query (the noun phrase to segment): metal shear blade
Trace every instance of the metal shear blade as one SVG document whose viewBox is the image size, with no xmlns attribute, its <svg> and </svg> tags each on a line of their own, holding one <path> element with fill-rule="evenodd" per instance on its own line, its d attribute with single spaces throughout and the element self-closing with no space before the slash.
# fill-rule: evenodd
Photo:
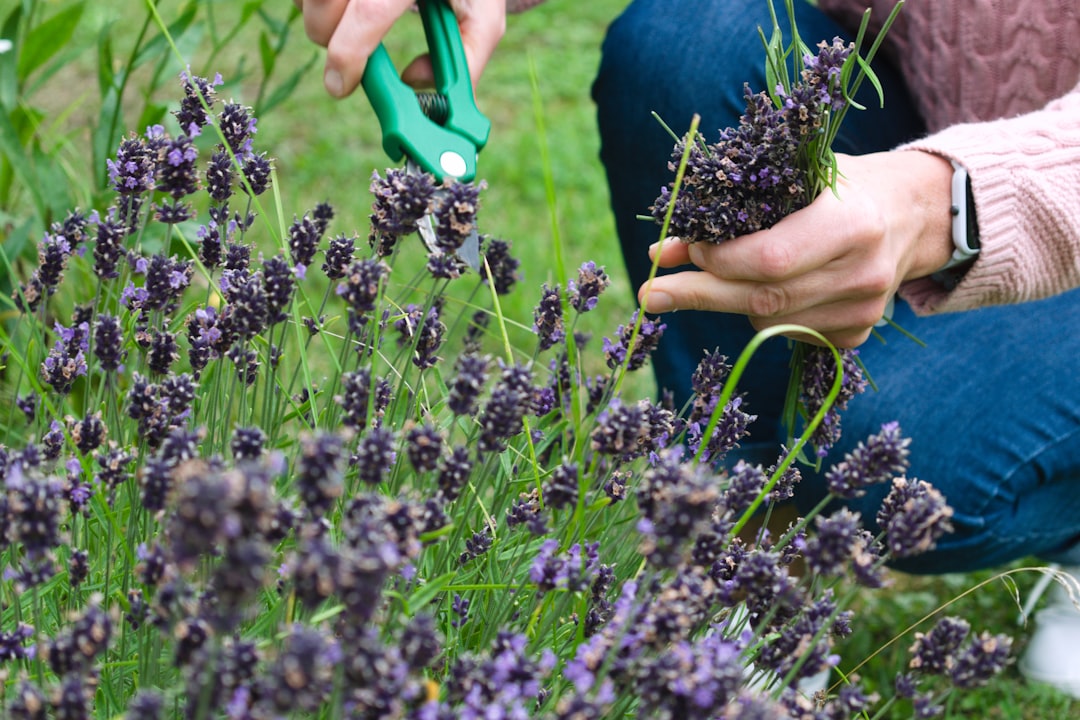
<svg viewBox="0 0 1080 720">
<path fill-rule="evenodd" d="M 475 225 L 455 255 L 475 271 L 479 272 L 481 268 L 479 252 L 479 235 Z M 436 254 L 444 254 L 437 241 L 433 218 L 430 211 L 422 216 L 417 222 L 418 232 L 429 252 Z M 406 162 L 407 172 L 411 174 L 419 173 L 424 171 L 411 159 Z M 436 196 L 441 197 L 446 195 L 446 190 L 436 190 Z"/>
</svg>

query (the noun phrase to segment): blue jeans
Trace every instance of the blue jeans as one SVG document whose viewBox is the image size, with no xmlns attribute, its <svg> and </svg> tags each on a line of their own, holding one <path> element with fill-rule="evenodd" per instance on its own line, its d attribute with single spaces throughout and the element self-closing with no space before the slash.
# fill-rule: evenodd
<svg viewBox="0 0 1080 720">
<path fill-rule="evenodd" d="M 843 415 L 843 439 L 825 461 L 825 468 L 888 421 L 897 420 L 912 441 L 911 476 L 934 483 L 953 507 L 955 532 L 943 538 L 933 552 L 896 564 L 900 570 L 923 573 L 970 571 L 1033 555 L 1066 558 L 1080 538 L 1080 291 L 1020 305 L 918 318 L 900 301 L 893 319 L 928 345 L 921 347 L 890 327 L 882 329 L 883 343 L 872 338 L 859 351 L 878 388 L 856 398 Z M 654 111 L 677 132 L 684 131 L 694 113 L 700 114 L 703 134 L 712 142 L 718 128 L 735 125 L 744 108 L 742 84 L 764 90 L 764 54 L 756 28 L 770 26 L 765 0 L 635 0 L 609 28 L 594 92 L 613 211 L 627 269 L 634 289 L 646 280 L 651 266 L 645 249 L 658 239 L 658 225 L 640 219 L 672 176 L 667 166 L 674 142 L 649 113 Z M 690 375 L 704 351 L 716 348 L 734 359 L 755 332 L 743 315 L 682 311 L 662 317 L 669 327 L 652 361 L 659 386 L 673 391 L 678 407 L 690 394 Z M 874 63 L 885 90 L 885 109 L 880 108 L 869 83 L 864 83 L 859 100 L 869 109 L 850 112 L 834 149 L 854 154 L 886 150 L 926 132 L 899 74 L 885 62 Z M 758 351 L 739 387 L 747 394 L 746 409 L 758 415 L 742 457 L 767 464 L 775 461 L 782 435 L 780 415 L 788 378 L 789 345 L 775 338 Z M 810 4 L 796 2 L 799 32 L 809 45 L 848 34 Z M 875 530 L 873 519 L 888 487 L 879 487 L 849 504 Z M 805 471 L 797 502 L 805 510 L 826 494 L 821 479 Z"/>
</svg>

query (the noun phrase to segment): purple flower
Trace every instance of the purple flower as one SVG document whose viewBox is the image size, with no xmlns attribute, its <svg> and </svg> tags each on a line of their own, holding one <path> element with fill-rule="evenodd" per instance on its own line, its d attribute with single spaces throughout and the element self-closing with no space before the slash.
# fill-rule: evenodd
<svg viewBox="0 0 1080 720">
<path fill-rule="evenodd" d="M 592 261 L 587 261 L 580 266 L 577 281 L 569 280 L 568 285 L 568 294 L 571 306 L 580 313 L 591 311 L 596 307 L 600 295 L 610 284 L 610 280 L 603 267 L 599 267 Z"/>
<path fill-rule="evenodd" d="M 421 369 L 433 368 L 439 360 L 437 353 L 443 342 L 446 327 L 439 318 L 439 312 L 437 307 L 431 306 L 423 317 L 423 321 L 420 325 L 418 334 L 415 338 L 409 333 L 408 338 L 412 340 L 415 348 L 412 357 L 412 363 Z M 409 327 L 408 323 L 404 323 L 404 327 Z"/>
<path fill-rule="evenodd" d="M 671 209 L 670 234 L 687 242 L 721 242 L 769 227 L 790 212 L 804 205 L 804 174 L 797 166 L 798 141 L 784 119 L 783 112 L 775 107 L 766 93 L 753 94 L 747 86 L 744 91 L 746 109 L 737 127 L 722 130 L 718 142 L 704 146 L 693 138 L 685 176 L 675 207 Z M 671 204 L 671 186 L 663 189 L 652 207 L 653 217 L 662 224 Z M 670 166 L 672 172 L 683 153 L 687 139 L 676 144 Z"/>
<path fill-rule="evenodd" d="M 437 483 L 440 495 L 448 502 L 452 502 L 459 496 L 467 481 L 472 468 L 472 462 L 467 448 L 459 446 L 454 448 L 450 454 L 443 457 L 439 465 Z"/>
<path fill-rule="evenodd" d="M 791 463 L 777 479 L 767 498 L 768 503 L 780 503 L 790 499 L 794 496 L 795 487 L 801 482 L 802 478 L 801 472 L 796 464 Z M 771 478 L 784 460 L 787 458 L 788 452 L 787 448 L 782 448 L 782 453 L 777 462 L 766 470 L 767 475 Z"/>
<path fill-rule="evenodd" d="M 1011 661 L 1010 654 L 1012 646 L 1012 639 L 1004 634 L 992 635 L 985 631 L 978 636 L 972 639 L 965 648 L 956 655 L 955 662 L 949 670 L 949 678 L 955 687 L 965 689 L 982 686 L 999 673 Z"/>
<path fill-rule="evenodd" d="M 386 235 L 392 237 L 391 244 L 399 237 L 415 231 L 417 222 L 430 208 L 434 196 L 435 188 L 432 176 L 426 173 L 409 173 L 405 169 L 393 168 L 387 170 L 385 178 L 380 177 L 377 171 L 373 173 L 369 189 L 374 198 L 370 218 L 373 230 L 378 235 Z"/>
<path fill-rule="evenodd" d="M 120 142 L 115 160 L 107 160 L 109 178 L 114 190 L 122 195 L 139 195 L 153 189 L 155 184 L 156 162 L 156 152 L 151 149 L 145 139 L 132 134 Z M 121 215 L 121 219 L 127 221 L 127 217 Z"/>
<path fill-rule="evenodd" d="M 818 575 L 839 575 L 852 556 L 852 550 L 860 538 L 859 514 L 844 508 L 827 517 L 819 515 L 815 518 L 815 533 L 805 541 L 803 553 L 809 568 Z"/>
<path fill-rule="evenodd" d="M 737 516 L 742 515 L 762 492 L 768 479 L 761 465 L 752 465 L 740 459 L 728 474 L 728 483 L 723 493 L 721 501 L 724 508 Z"/>
<path fill-rule="evenodd" d="M 719 499 L 719 493 L 715 479 L 701 467 L 681 463 L 681 448 L 672 448 L 658 453 L 656 464 L 645 471 L 637 491 L 637 499 L 642 518 L 638 526 L 643 538 L 641 552 L 652 563 L 661 567 L 675 567 L 682 558 L 684 547 L 707 523 Z"/>
<path fill-rule="evenodd" d="M 266 158 L 265 153 L 249 154 L 244 160 L 243 171 L 246 182 L 243 187 L 244 191 L 255 196 L 261 195 L 269 186 L 273 164 Z"/>
<path fill-rule="evenodd" d="M 916 632 L 915 640 L 909 651 L 911 655 L 910 668 L 924 674 L 943 674 L 955 665 L 955 654 L 969 634 L 970 625 L 965 619 L 947 616 L 940 619 L 928 633 Z"/>
<path fill-rule="evenodd" d="M 190 283 L 194 267 L 192 261 L 179 260 L 160 254 L 156 254 L 150 258 L 146 268 L 146 280 L 145 287 L 146 295 L 145 306 L 153 310 L 170 311 L 177 303 Z"/>
<path fill-rule="evenodd" d="M 288 241 L 291 259 L 294 265 L 301 265 L 305 267 L 310 265 L 318 249 L 318 245 L 322 236 L 318 224 L 306 214 L 301 218 L 295 218 L 288 230 Z"/>
<path fill-rule="evenodd" d="M 487 369 L 491 359 L 487 356 L 482 356 L 470 353 L 459 355 L 455 363 L 454 379 L 449 388 L 447 399 L 447 405 L 455 415 L 464 416 L 472 415 L 476 411 L 478 397 L 482 390 L 487 378 Z"/>
<path fill-rule="evenodd" d="M 396 459 L 395 444 L 395 437 L 392 430 L 380 427 L 373 427 L 360 437 L 356 451 L 350 462 L 357 470 L 359 479 L 369 485 L 377 485 L 386 479 Z"/>
<path fill-rule="evenodd" d="M 529 571 L 531 581 L 536 584 L 541 592 L 560 589 L 570 592 L 580 592 L 588 589 L 599 566 L 598 553 L 599 543 L 594 543 L 584 546 L 584 552 L 581 544 L 576 543 L 570 547 L 564 555 L 556 554 L 559 543 L 554 538 L 544 542 Z"/>
<path fill-rule="evenodd" d="M 459 555 L 458 562 L 463 565 L 481 556 L 491 548 L 493 542 L 493 538 L 486 527 L 479 532 L 473 533 L 471 537 L 466 539 L 465 544 L 465 551 Z"/>
<path fill-rule="evenodd" d="M 475 232 L 479 192 L 485 187 L 485 183 L 462 183 L 451 181 L 444 184 L 436 194 L 436 204 L 432 212 L 434 224 L 436 246 L 446 254 L 455 254 L 469 236 Z"/>
<path fill-rule="evenodd" d="M 33 423 L 36 416 L 37 405 L 39 398 L 36 393 L 31 392 L 26 395 L 21 395 L 16 397 L 16 405 L 26 418 L 28 423 Z"/>
<path fill-rule="evenodd" d="M 50 421 L 50 429 L 42 435 L 41 439 L 42 453 L 45 459 L 50 461 L 54 461 L 58 459 L 62 451 L 65 440 L 63 430 L 63 426 L 56 420 Z"/>
<path fill-rule="evenodd" d="M 384 263 L 374 260 L 365 259 L 354 262 L 350 267 L 347 274 L 338 285 L 336 291 L 348 304 L 351 310 L 359 316 L 363 315 L 374 310 L 380 287 L 383 280 L 389 273 L 388 267 Z"/>
<path fill-rule="evenodd" d="M 323 516 L 343 493 L 342 465 L 343 465 L 343 440 L 336 434 L 322 433 L 316 436 L 301 438 L 301 452 L 296 464 L 296 487 L 303 502 L 314 517 L 318 518 Z"/>
<path fill-rule="evenodd" d="M 910 439 L 901 436 L 898 422 L 891 422 L 883 425 L 879 434 L 871 436 L 865 443 L 860 442 L 854 450 L 846 455 L 843 461 L 833 466 L 825 475 L 830 492 L 839 497 L 846 498 L 856 498 L 865 494 L 864 488 L 872 484 L 887 482 L 893 477 L 902 475 L 907 471 Z"/>
<path fill-rule="evenodd" d="M 34 628 L 24 623 L 19 623 L 17 627 L 11 632 L 0 631 L 0 663 L 12 660 L 18 660 L 28 658 L 32 650 L 24 645 L 26 641 L 34 636 Z"/>
<path fill-rule="evenodd" d="M 252 136 L 257 132 L 256 128 L 257 120 L 251 113 L 251 109 L 236 103 L 230 102 L 224 104 L 223 108 L 219 115 L 219 126 L 226 143 L 234 155 L 241 158 L 250 155 L 251 151 Z"/>
<path fill-rule="evenodd" d="M 708 439 L 704 451 L 701 456 L 702 460 L 716 462 L 722 458 L 731 450 L 738 447 L 740 440 L 749 434 L 749 425 L 755 421 L 757 417 L 742 410 L 743 399 L 740 395 L 732 398 L 724 408 L 717 423 Z M 703 436 L 720 396 L 711 396 L 711 404 L 699 405 L 695 402 L 695 408 L 691 413 L 690 422 L 687 428 L 687 444 L 692 452 L 697 453 L 703 440 Z M 696 417 L 699 409 L 702 413 L 701 418 Z"/>
<path fill-rule="evenodd" d="M 565 461 L 553 469 L 543 486 L 542 496 L 546 506 L 555 509 L 561 509 L 571 506 L 576 505 L 579 493 L 579 482 L 578 477 L 579 469 L 576 463 Z"/>
<path fill-rule="evenodd" d="M 292 270 L 284 256 L 279 254 L 263 261 L 263 277 L 265 293 L 267 302 L 268 324 L 273 325 L 285 321 L 288 317 L 287 309 L 289 308 L 295 288 L 295 283 Z"/>
<path fill-rule="evenodd" d="M 499 239 L 485 237 L 483 247 L 483 259 L 490 271 L 496 293 L 501 296 L 508 293 L 519 278 L 518 273 L 520 262 L 510 254 L 510 243 Z M 487 283 L 488 279 L 487 271 L 481 268 L 482 282 Z"/>
<path fill-rule="evenodd" d="M 157 168 L 157 180 L 156 189 L 170 195 L 175 201 L 194 193 L 198 187 L 198 181 L 196 164 L 198 157 L 198 151 L 189 136 L 183 134 L 175 138 L 166 140 L 162 148 Z"/>
<path fill-rule="evenodd" d="M 562 303 L 560 297 L 560 285 L 551 287 L 544 283 L 542 290 L 542 297 L 534 312 L 534 323 L 533 330 L 539 338 L 539 346 L 540 352 L 546 350 L 563 341 L 565 337 Z"/>
<path fill-rule="evenodd" d="M 622 459 L 630 459 L 641 455 L 649 434 L 649 428 L 643 405 L 624 405 L 619 398 L 613 398 L 610 403 L 597 417 L 596 427 L 591 436 L 591 448 L 601 454 L 615 456 Z"/>
<path fill-rule="evenodd" d="M 8 533 L 13 540 L 21 542 L 28 556 L 35 560 L 43 557 L 60 543 L 60 517 L 63 486 L 54 478 L 38 478 L 24 474 L 17 465 L 9 469 L 6 482 L 8 491 L 7 512 Z"/>
<path fill-rule="evenodd" d="M 289 714 L 296 712 L 316 712 L 332 690 L 335 668 L 333 647 L 329 639 L 316 630 L 296 624 L 285 641 L 284 646 L 275 663 L 268 671 L 270 682 L 266 684 L 267 699 L 278 713 Z"/>
<path fill-rule="evenodd" d="M 106 217 L 98 220 L 96 238 L 93 254 L 94 260 L 94 273 L 103 280 L 118 278 L 119 274 L 118 269 L 119 262 L 124 254 L 124 240 L 127 228 L 110 214 Z"/>
<path fill-rule="evenodd" d="M 150 349 L 147 354 L 147 364 L 151 372 L 163 375 L 168 373 L 171 365 L 179 358 L 179 348 L 174 334 L 166 331 L 151 330 Z"/>
<path fill-rule="evenodd" d="M 220 74 L 216 74 L 212 80 L 193 75 L 188 71 L 183 71 L 180 76 L 184 92 L 184 97 L 181 101 L 179 110 L 174 113 L 179 124 L 184 132 L 192 132 L 192 125 L 197 130 L 208 124 L 210 120 L 207 110 L 212 110 L 216 100 L 216 94 L 215 87 L 224 83 Z"/>
<path fill-rule="evenodd" d="M 95 480 L 111 493 L 131 479 L 132 475 L 130 465 L 134 457 L 122 449 L 115 447 L 110 441 L 110 447 L 106 449 L 99 448 L 96 459 L 99 470 Z"/>
<path fill-rule="evenodd" d="M 325 260 L 322 266 L 323 271 L 331 280 L 343 278 L 353 261 L 356 239 L 355 237 L 348 237 L 342 234 L 331 239 L 325 252 Z"/>
<path fill-rule="evenodd" d="M 451 625 L 456 628 L 462 627 L 468 620 L 468 613 L 471 601 L 455 592 L 452 604 L 452 611 L 457 617 L 451 621 Z"/>
<path fill-rule="evenodd" d="M 217 150 L 212 155 L 206 170 L 206 180 L 207 192 L 211 199 L 218 203 L 223 204 L 227 202 L 233 193 L 233 182 L 235 173 L 232 160 L 228 154 L 222 150 Z"/>
<path fill-rule="evenodd" d="M 603 340 L 603 348 L 608 367 L 616 370 L 629 358 L 626 370 L 631 371 L 639 369 L 644 365 L 648 357 L 656 348 L 667 325 L 646 319 L 641 324 L 632 348 L 631 343 L 639 311 L 635 310 L 630 322 L 626 325 L 620 325 L 617 330 L 618 337 L 614 342 L 605 336 Z"/>
<path fill-rule="evenodd" d="M 371 373 L 368 368 L 361 368 L 356 371 L 341 374 L 342 394 L 335 397 L 335 402 L 342 407 L 344 414 L 343 421 L 346 426 L 356 429 L 367 427 L 369 410 L 376 422 L 383 412 L 389 397 L 390 384 L 384 379 L 376 379 L 374 383 L 375 403 L 372 407 L 372 393 L 373 385 Z"/>
<path fill-rule="evenodd" d="M 410 429 L 406 434 L 406 453 L 410 463 L 417 472 L 429 472 L 435 470 L 442 453 L 443 439 L 439 432 L 433 427 L 429 425 L 423 425 Z"/>
<path fill-rule="evenodd" d="M 437 632 L 434 620 L 428 615 L 416 615 L 410 619 L 400 636 L 399 641 L 402 657 L 412 670 L 416 671 L 421 670 L 431 665 L 441 652 L 441 641 Z"/>
<path fill-rule="evenodd" d="M 500 360 L 499 364 L 502 369 L 502 376 L 493 389 L 490 397 L 478 419 L 481 427 L 478 445 L 482 451 L 501 452 L 506 449 L 507 441 L 521 433 L 524 417 L 529 408 L 529 404 L 532 397 L 531 370 L 521 365 L 507 366 Z"/>
<path fill-rule="evenodd" d="M 250 427 L 238 427 L 234 429 L 230 444 L 230 449 L 234 458 L 238 461 L 258 459 L 262 454 L 265 446 L 266 436 L 262 429 L 256 426 Z"/>
<path fill-rule="evenodd" d="M 893 482 L 893 488 L 883 502 L 876 519 L 878 524 L 885 532 L 885 543 L 892 558 L 905 558 L 932 550 L 941 536 L 952 531 L 951 519 L 953 511 L 939 491 L 925 481 L 896 478 Z"/>
<path fill-rule="evenodd" d="M 65 236 L 46 233 L 38 244 L 38 261 L 37 276 L 49 295 L 53 294 L 60 283 L 73 249 L 71 244 Z"/>
<path fill-rule="evenodd" d="M 67 394 L 78 377 L 86 375 L 87 369 L 85 353 L 88 349 L 89 326 L 86 322 L 67 328 L 56 323 L 56 328 L 59 338 L 41 365 L 40 371 L 42 379 L 58 393 Z"/>
<path fill-rule="evenodd" d="M 856 360 L 859 351 L 852 349 L 841 349 L 842 375 L 840 391 L 834 403 L 826 413 L 822 422 L 813 433 L 810 441 L 817 447 L 818 455 L 823 457 L 840 437 L 840 413 L 854 396 L 864 391 L 867 383 Z M 800 400 L 809 418 L 815 416 L 824 405 L 836 376 L 835 360 L 829 348 L 807 346 L 803 358 L 800 392 Z"/>
<path fill-rule="evenodd" d="M 68 423 L 72 441 L 82 454 L 87 454 L 93 451 L 103 444 L 107 435 L 107 430 L 102 420 L 101 411 L 92 414 L 88 414 L 81 420 L 69 419 Z"/>
</svg>

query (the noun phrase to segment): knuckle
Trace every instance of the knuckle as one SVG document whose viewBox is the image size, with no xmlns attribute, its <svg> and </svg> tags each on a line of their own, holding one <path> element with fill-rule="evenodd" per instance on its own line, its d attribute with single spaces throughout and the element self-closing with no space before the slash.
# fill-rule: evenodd
<svg viewBox="0 0 1080 720">
<path fill-rule="evenodd" d="M 773 317 L 784 314 L 790 305 L 790 300 L 786 291 L 779 285 L 761 284 L 752 286 L 747 296 L 747 314 L 756 317 Z"/>
<path fill-rule="evenodd" d="M 767 278 L 780 279 L 787 277 L 791 271 L 795 261 L 794 255 L 788 246 L 780 243 L 764 243 L 761 248 L 757 257 L 760 272 Z"/>
<path fill-rule="evenodd" d="M 893 288 L 895 270 L 886 263 L 880 262 L 871 266 L 863 277 L 861 283 L 863 290 L 876 296 L 884 296 L 890 293 Z"/>
</svg>

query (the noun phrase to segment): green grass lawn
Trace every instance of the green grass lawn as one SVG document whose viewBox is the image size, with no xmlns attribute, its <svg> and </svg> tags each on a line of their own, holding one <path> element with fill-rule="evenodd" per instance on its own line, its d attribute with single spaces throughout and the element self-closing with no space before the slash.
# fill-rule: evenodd
<svg viewBox="0 0 1080 720">
<path fill-rule="evenodd" d="M 589 92 L 605 28 L 628 0 L 547 0 L 539 9 L 509 19 L 507 34 L 478 89 L 478 104 L 494 123 L 490 141 L 480 157 L 479 174 L 488 184 L 480 217 L 483 231 L 512 241 L 523 268 L 524 282 L 504 302 L 504 312 L 528 327 L 541 282 L 553 282 L 551 248 L 554 231 L 562 236 L 571 269 L 587 259 L 605 265 L 614 282 L 598 311 L 587 316 L 587 329 L 598 336 L 611 333 L 636 307 L 618 250 L 603 171 L 597 156 L 599 143 Z M 380 148 L 378 124 L 362 93 L 338 102 L 324 93 L 321 82 L 321 51 L 306 41 L 298 23 L 279 60 L 284 73 L 319 56 L 287 101 L 259 120 L 257 146 L 275 156 L 285 221 L 327 200 L 338 212 L 331 231 L 367 235 L 370 174 L 390 164 Z M 895 577 L 894 588 L 866 598 L 859 607 L 860 644 L 850 646 L 842 667 L 847 668 L 889 641 L 898 631 L 992 574 L 932 578 Z M 954 698 L 946 716 L 954 718 L 1080 718 L 1080 704 L 1052 691 L 1029 685 L 1012 668 L 990 687 Z M 68 119 L 71 147 L 78 147 L 80 118 L 92 111 L 95 56 L 92 49 L 76 57 L 41 90 L 44 104 L 57 110 L 78 103 Z M 1016 627 L 1017 608 L 1009 586 L 997 580 L 958 601 L 949 611 L 967 617 L 976 629 L 1014 633 L 1022 650 L 1024 631 Z M 208 31 L 185 47 L 197 73 L 229 72 L 243 56 L 247 63 L 258 63 L 257 26 L 239 34 L 217 68 L 205 67 L 199 59 L 208 42 Z M 91 4 L 81 31 L 94 33 L 112 19 L 118 50 L 137 32 L 124 18 L 140 16 L 142 3 L 127 0 L 113 4 Z M 911 638 L 904 638 L 859 672 L 888 693 Z M 419 49 L 419 23 L 410 29 L 396 29 L 387 43 L 401 67 Z M 556 198 L 555 213 L 546 199 L 542 143 L 549 148 Z M 254 99 L 255 85 L 240 81 L 222 92 L 246 103 Z M 626 392 L 631 398 L 653 393 L 652 378 L 642 376 Z M 538 134 L 531 80 L 535 71 L 545 133 Z M 86 158 L 66 151 L 73 176 L 89 171 Z M 1025 593 L 1038 579 L 1032 572 L 1017 576 L 1017 585 Z M 235 12 L 235 6 L 214 3 L 219 13 Z M 163 14 L 178 12 L 170 3 L 163 3 Z M 418 241 L 414 250 L 419 260 L 423 249 Z M 0 208 L 14 215 L 19 207 Z"/>
</svg>

